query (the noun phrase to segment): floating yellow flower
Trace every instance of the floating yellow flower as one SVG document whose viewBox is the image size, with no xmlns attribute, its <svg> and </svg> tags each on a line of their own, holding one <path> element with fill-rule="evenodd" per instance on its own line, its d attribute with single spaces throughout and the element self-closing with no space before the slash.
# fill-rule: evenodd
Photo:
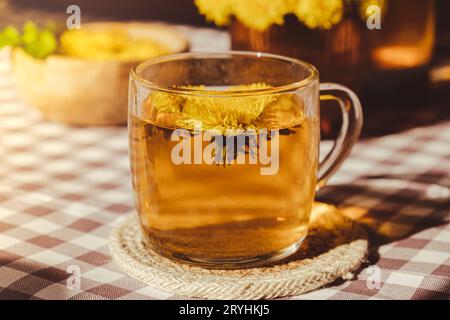
<svg viewBox="0 0 450 320">
<path fill-rule="evenodd" d="M 220 26 L 227 25 L 230 21 L 230 16 L 232 12 L 234 0 L 195 0 L 195 3 L 199 10 L 201 14 L 205 15 L 208 21 L 213 21 L 216 25 Z"/>
<path fill-rule="evenodd" d="M 325 29 L 330 29 L 334 25 L 340 22 L 342 18 L 344 9 L 344 5 L 343 0 L 299 0 L 297 4 L 295 9 L 295 13 L 300 20 L 308 27 L 312 29 L 318 28 Z"/>
<path fill-rule="evenodd" d="M 298 102 L 293 101 L 293 95 L 289 94 L 263 94 L 244 96 L 228 96 L 225 94 L 236 90 L 240 91 L 272 88 L 268 85 L 263 83 L 255 83 L 253 84 L 230 87 L 225 91 L 223 97 L 214 97 L 199 95 L 184 95 L 162 92 L 156 92 L 151 94 L 146 102 L 145 111 L 149 116 L 155 119 L 163 119 L 165 125 L 179 127 L 191 130 L 195 130 L 195 126 L 201 123 L 203 130 L 211 130 L 222 135 L 232 135 L 242 130 L 265 128 L 268 129 L 277 124 L 276 117 L 281 111 L 287 111 L 291 114 L 298 109 Z M 193 89 L 197 88 L 204 89 L 203 85 L 198 87 L 189 87 Z"/>
<path fill-rule="evenodd" d="M 234 4 L 233 12 L 235 16 L 245 25 L 250 28 L 261 31 L 266 29 L 273 24 L 283 25 L 284 21 L 284 17 L 290 10 L 289 1 L 285 0 L 237 0 Z"/>
<path fill-rule="evenodd" d="M 272 95 L 257 95 L 253 96 L 248 96 L 240 97 L 226 96 L 217 98 L 204 96 L 188 97 L 182 109 L 183 115 L 178 125 L 190 129 L 195 125 L 195 122 L 201 122 L 203 129 L 212 130 L 224 135 L 237 130 L 255 129 L 254 123 L 264 110 L 266 106 L 274 102 L 277 99 Z M 237 90 L 242 91 L 249 90 L 270 88 L 270 86 L 260 83 L 229 87 L 227 91 L 233 91 Z"/>
</svg>

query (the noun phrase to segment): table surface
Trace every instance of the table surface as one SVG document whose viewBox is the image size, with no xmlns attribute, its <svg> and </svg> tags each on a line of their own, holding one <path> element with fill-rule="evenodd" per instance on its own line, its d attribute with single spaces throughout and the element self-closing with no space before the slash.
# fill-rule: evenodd
<svg viewBox="0 0 450 320">
<path fill-rule="evenodd" d="M 5 53 L 0 62 L 0 299 L 163 299 L 186 298 L 155 290 L 124 274 L 111 260 L 107 245 L 107 238 L 113 227 L 122 219 L 133 212 L 133 202 L 130 184 L 126 127 L 72 127 L 42 120 L 38 113 L 23 104 L 16 95 L 10 73 L 10 67 Z M 336 282 L 328 287 L 289 299 L 450 299 L 450 121 L 445 121 L 431 126 L 418 128 L 393 135 L 361 140 L 341 169 L 318 195 L 318 199 L 341 206 L 353 218 L 365 225 L 370 232 L 372 250 L 370 261 L 354 280 Z M 179 28 L 191 38 L 193 50 L 227 50 L 229 41 L 225 33 L 206 29 Z M 77 271 L 81 272 L 80 289 L 70 289 L 66 284 Z"/>
</svg>

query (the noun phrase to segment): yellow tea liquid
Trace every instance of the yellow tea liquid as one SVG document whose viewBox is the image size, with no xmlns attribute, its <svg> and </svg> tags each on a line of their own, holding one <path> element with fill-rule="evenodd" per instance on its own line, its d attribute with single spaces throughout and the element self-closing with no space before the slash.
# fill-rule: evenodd
<svg viewBox="0 0 450 320">
<path fill-rule="evenodd" d="M 143 231 L 150 247 L 162 254 L 174 258 L 206 265 L 220 262 L 222 267 L 288 255 L 298 247 L 306 234 L 315 189 L 318 159 L 318 120 L 302 116 L 288 127 L 270 128 L 279 130 L 279 165 L 276 173 L 269 175 L 261 175 L 261 169 L 269 166 L 259 163 L 244 163 L 208 164 L 204 162 L 196 164 L 175 164 L 172 155 L 173 150 L 180 141 L 171 141 L 171 136 L 176 127 L 163 126 L 152 120 L 131 116 L 129 125 L 130 135 L 131 165 L 137 208 Z M 201 147 L 205 149 L 209 141 L 202 141 Z M 193 149 L 190 159 L 194 158 Z"/>
</svg>

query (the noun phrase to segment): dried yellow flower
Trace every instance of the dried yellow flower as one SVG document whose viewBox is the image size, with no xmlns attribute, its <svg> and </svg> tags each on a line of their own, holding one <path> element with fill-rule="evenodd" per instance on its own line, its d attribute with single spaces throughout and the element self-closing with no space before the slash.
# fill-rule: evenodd
<svg viewBox="0 0 450 320">
<path fill-rule="evenodd" d="M 344 10 L 344 5 L 343 0 L 299 0 L 295 9 L 295 13 L 299 19 L 308 27 L 312 29 L 320 28 L 321 29 L 330 29 L 334 25 L 340 22 L 342 18 Z"/>
<path fill-rule="evenodd" d="M 194 0 L 201 14 L 205 15 L 208 21 L 212 21 L 219 26 L 230 24 L 231 16 L 235 16 L 241 23 L 252 29 L 263 31 L 274 24 L 282 25 L 284 22 L 284 16 L 291 13 L 295 14 L 301 22 L 311 29 L 329 29 L 340 22 L 344 14 L 344 2 L 350 3 L 352 0 Z M 380 6 L 382 15 L 386 11 L 388 0 L 353 0 L 358 5 L 361 17 L 365 19 L 372 13 L 366 9 L 372 5 Z"/>
<path fill-rule="evenodd" d="M 69 30 L 63 33 L 60 39 L 61 50 L 68 56 L 86 59 L 103 60 L 137 61 L 144 60 L 161 55 L 166 54 L 170 51 L 159 43 L 147 38 L 135 38 L 130 36 L 126 33 L 119 30 L 103 31 L 96 31 L 80 29 Z"/>
</svg>

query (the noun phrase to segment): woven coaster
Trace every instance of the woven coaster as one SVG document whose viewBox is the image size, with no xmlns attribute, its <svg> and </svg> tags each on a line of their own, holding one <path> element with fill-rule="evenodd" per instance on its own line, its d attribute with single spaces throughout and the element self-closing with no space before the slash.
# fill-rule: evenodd
<svg viewBox="0 0 450 320">
<path fill-rule="evenodd" d="M 143 244 L 140 230 L 137 219 L 133 216 L 126 219 L 110 234 L 109 245 L 112 256 L 121 269 L 131 276 L 159 290 L 189 297 L 217 299 L 264 299 L 285 297 L 305 293 L 331 283 L 340 278 L 347 279 L 353 278 L 353 273 L 357 271 L 365 261 L 368 253 L 367 233 L 357 224 L 344 216 L 342 212 L 333 206 L 320 203 L 315 203 L 312 214 L 309 234 L 299 250 L 287 259 L 265 267 L 231 270 L 208 269 L 181 263 L 175 262 L 147 249 Z"/>
</svg>

